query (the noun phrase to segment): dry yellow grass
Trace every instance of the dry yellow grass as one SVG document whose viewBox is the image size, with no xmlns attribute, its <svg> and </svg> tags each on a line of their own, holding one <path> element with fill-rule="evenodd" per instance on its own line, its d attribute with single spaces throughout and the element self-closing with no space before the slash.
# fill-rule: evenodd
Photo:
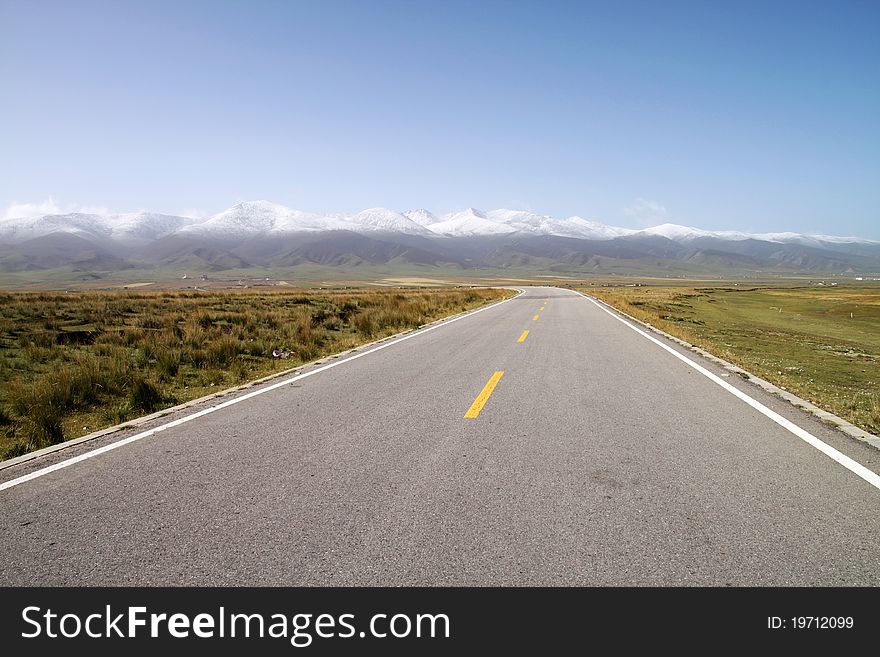
<svg viewBox="0 0 880 657">
<path fill-rule="evenodd" d="M 511 295 L 511 291 L 490 289 L 437 289 L 425 290 L 367 289 L 332 291 L 285 290 L 156 292 L 0 293 L 0 457 L 6 458 L 86 433 L 340 351 Z M 271 355 L 274 349 L 290 353 L 281 360 Z"/>
</svg>

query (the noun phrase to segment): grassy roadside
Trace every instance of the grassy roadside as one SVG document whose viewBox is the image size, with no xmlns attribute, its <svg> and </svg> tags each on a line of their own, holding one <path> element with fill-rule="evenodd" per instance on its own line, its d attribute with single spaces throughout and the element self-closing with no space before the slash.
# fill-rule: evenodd
<svg viewBox="0 0 880 657">
<path fill-rule="evenodd" d="M 512 295 L 508 289 L 444 289 L 423 290 L 375 289 L 332 291 L 285 290 L 281 291 L 17 293 L 0 294 L 0 459 L 16 456 L 285 369 Z M 285 358 L 273 358 L 273 349 L 287 353 Z"/>
<path fill-rule="evenodd" d="M 874 434 L 880 434 L 880 287 L 796 287 L 748 288 L 732 287 L 590 287 L 582 290 L 639 319 L 702 348 L 792 392 Z"/>
</svg>

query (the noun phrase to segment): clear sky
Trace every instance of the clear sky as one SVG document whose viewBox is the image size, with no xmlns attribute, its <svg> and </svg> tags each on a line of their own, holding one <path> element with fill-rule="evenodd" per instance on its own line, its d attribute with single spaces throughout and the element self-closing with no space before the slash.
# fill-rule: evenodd
<svg viewBox="0 0 880 657">
<path fill-rule="evenodd" d="M 213 213 L 242 200 L 267 199 L 307 211 L 347 212 L 379 205 L 401 210 L 421 206 L 439 213 L 466 207 L 527 209 L 560 216 L 577 215 L 627 227 L 672 222 L 712 229 L 781 230 L 880 237 L 880 2 L 455 2 L 451 1 L 261 2 L 0 0 L 0 217 L 10 203 L 45 203 L 51 196 L 56 206 Z"/>
</svg>

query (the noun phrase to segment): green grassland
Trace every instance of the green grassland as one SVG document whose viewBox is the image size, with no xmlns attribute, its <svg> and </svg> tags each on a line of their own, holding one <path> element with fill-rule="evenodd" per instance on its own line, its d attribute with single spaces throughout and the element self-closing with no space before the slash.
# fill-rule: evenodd
<svg viewBox="0 0 880 657">
<path fill-rule="evenodd" d="M 720 287 L 590 287 L 584 291 L 637 318 L 723 358 L 875 434 L 880 434 L 880 286 L 823 287 L 805 286 L 744 287 L 740 285 Z"/>
<path fill-rule="evenodd" d="M 269 288 L 256 290 L 71 292 L 13 292 L 0 294 L 0 458 L 8 458 L 50 445 L 245 382 L 512 295 L 509 289 L 357 289 L 317 291 Z M 273 358 L 273 349 L 291 352 L 288 358 Z"/>
</svg>

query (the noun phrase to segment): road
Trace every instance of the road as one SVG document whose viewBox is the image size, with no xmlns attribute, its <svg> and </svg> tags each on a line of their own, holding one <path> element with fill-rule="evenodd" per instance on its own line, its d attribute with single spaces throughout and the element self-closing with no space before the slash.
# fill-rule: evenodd
<svg viewBox="0 0 880 657">
<path fill-rule="evenodd" d="M 880 585 L 880 490 L 586 298 L 568 290 L 535 287 L 516 298 L 324 370 L 50 473 L 40 469 L 120 439 L 117 435 L 0 471 L 0 483 L 34 472 L 40 475 L 0 491 L 0 584 L 13 585 Z M 880 468 L 879 453 L 670 342 L 670 347 L 876 473 Z"/>
</svg>

